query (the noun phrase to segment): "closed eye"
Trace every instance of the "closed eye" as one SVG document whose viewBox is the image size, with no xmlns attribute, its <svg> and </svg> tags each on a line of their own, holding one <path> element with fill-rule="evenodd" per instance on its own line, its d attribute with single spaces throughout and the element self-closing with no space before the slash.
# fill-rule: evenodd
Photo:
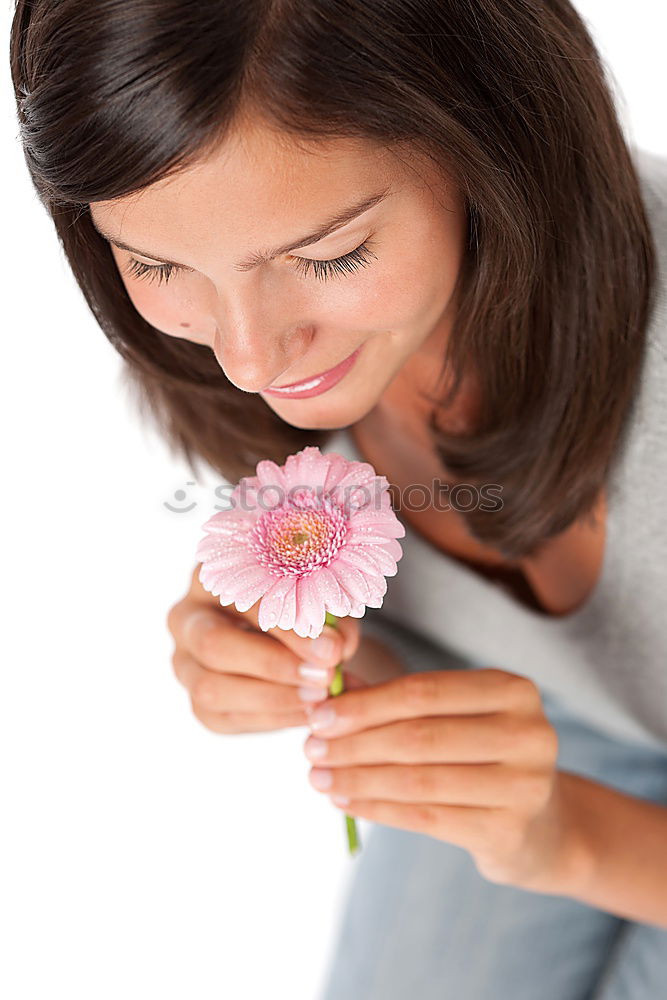
<svg viewBox="0 0 667 1000">
<path fill-rule="evenodd" d="M 370 263 L 370 257 L 377 258 L 369 246 L 369 242 L 367 241 L 345 255 L 329 260 L 315 260 L 303 258 L 295 258 L 295 269 L 307 277 L 311 266 L 314 272 L 314 276 L 323 281 L 334 274 L 342 275 L 356 271 L 360 267 Z"/>
<path fill-rule="evenodd" d="M 294 267 L 297 272 L 306 277 L 312 268 L 314 276 L 320 280 L 326 280 L 332 276 L 340 276 L 351 273 L 370 263 L 370 257 L 377 258 L 375 254 L 370 248 L 370 241 L 366 241 L 349 253 L 333 259 L 325 260 L 316 260 L 296 257 Z M 182 267 L 170 264 L 148 265 L 131 257 L 128 265 L 123 272 L 135 278 L 167 283 L 173 275 L 186 269 Z"/>
</svg>

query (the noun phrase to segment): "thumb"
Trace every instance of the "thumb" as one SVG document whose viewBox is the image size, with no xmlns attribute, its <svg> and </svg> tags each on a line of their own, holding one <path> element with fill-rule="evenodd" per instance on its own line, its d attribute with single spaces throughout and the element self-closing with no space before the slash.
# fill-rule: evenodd
<svg viewBox="0 0 667 1000">
<path fill-rule="evenodd" d="M 345 661 L 350 660 L 357 652 L 361 639 L 361 625 L 359 619 L 349 616 L 345 616 L 337 619 L 335 626 L 326 626 L 326 631 L 331 634 L 329 630 L 341 636 L 342 646 L 341 660 Z"/>
</svg>

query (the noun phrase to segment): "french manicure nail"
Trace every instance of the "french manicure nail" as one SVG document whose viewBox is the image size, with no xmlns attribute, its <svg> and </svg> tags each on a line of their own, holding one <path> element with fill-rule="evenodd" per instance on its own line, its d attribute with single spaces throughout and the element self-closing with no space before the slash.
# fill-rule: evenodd
<svg viewBox="0 0 667 1000">
<path fill-rule="evenodd" d="M 320 759 L 326 755 L 328 748 L 328 742 L 309 735 L 309 737 L 304 746 L 304 750 L 307 757 L 312 760 Z"/>
<path fill-rule="evenodd" d="M 319 683 L 327 683 L 329 675 L 328 669 L 308 662 L 304 662 L 299 667 L 298 671 L 301 677 L 308 681 Z"/>
<path fill-rule="evenodd" d="M 331 661 L 335 654 L 339 641 L 323 632 L 319 637 L 310 640 L 310 651 L 312 655 L 324 660 Z"/>
<path fill-rule="evenodd" d="M 310 771 L 309 778 L 312 784 L 317 790 L 324 791 L 328 790 L 332 786 L 333 780 L 333 774 L 330 769 L 314 768 Z"/>
<path fill-rule="evenodd" d="M 297 692 L 298 696 L 301 700 L 309 702 L 316 701 L 320 701 L 326 699 L 328 695 L 328 691 L 324 688 L 306 687 L 298 687 Z"/>
<path fill-rule="evenodd" d="M 308 724 L 311 730 L 317 731 L 330 725 L 335 721 L 336 715 L 334 708 L 329 705 L 321 705 L 310 714 Z"/>
<path fill-rule="evenodd" d="M 184 630 L 187 640 L 189 641 L 193 628 L 197 627 L 199 634 L 202 634 L 220 623 L 220 617 L 207 610 L 197 610 L 186 619 Z"/>
</svg>

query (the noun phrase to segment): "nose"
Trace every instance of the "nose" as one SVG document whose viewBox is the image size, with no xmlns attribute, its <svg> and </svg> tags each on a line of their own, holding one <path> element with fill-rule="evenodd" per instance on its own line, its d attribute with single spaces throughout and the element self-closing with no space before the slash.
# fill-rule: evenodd
<svg viewBox="0 0 667 1000">
<path fill-rule="evenodd" d="M 217 326 L 213 342 L 213 353 L 226 376 L 237 388 L 254 393 L 261 392 L 276 381 L 283 381 L 305 353 L 313 335 L 312 326 L 303 326 L 282 337 L 257 334 L 250 336 L 235 332 L 224 338 Z"/>
</svg>

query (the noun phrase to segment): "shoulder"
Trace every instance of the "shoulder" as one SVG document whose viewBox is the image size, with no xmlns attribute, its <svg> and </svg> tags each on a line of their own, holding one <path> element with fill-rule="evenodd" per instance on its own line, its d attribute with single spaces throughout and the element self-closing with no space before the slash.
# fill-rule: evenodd
<svg viewBox="0 0 667 1000">
<path fill-rule="evenodd" d="M 650 516 L 649 510 L 662 497 L 667 486 L 667 452 L 663 444 L 667 430 L 667 157 L 634 147 L 631 151 L 640 184 L 642 197 L 656 252 L 656 278 L 653 303 L 646 332 L 646 347 L 640 370 L 637 389 L 618 449 L 616 468 L 611 477 L 611 492 L 616 491 L 616 477 L 621 481 L 626 503 L 645 505 L 637 511 L 638 524 Z M 662 507 L 655 513 L 662 523 Z M 638 482 L 644 485 L 640 492 L 635 488 Z"/>
<path fill-rule="evenodd" d="M 667 156 L 642 149 L 634 146 L 632 153 L 640 184 L 644 204 L 655 245 L 657 260 L 657 268 L 655 300 L 648 331 L 648 348 L 654 360 L 654 364 L 661 370 L 663 379 L 667 379 Z"/>
<path fill-rule="evenodd" d="M 639 177 L 643 198 L 651 220 L 657 223 L 659 228 L 663 227 L 667 219 L 667 155 L 660 154 L 637 147 L 631 147 L 631 153 Z"/>
</svg>

